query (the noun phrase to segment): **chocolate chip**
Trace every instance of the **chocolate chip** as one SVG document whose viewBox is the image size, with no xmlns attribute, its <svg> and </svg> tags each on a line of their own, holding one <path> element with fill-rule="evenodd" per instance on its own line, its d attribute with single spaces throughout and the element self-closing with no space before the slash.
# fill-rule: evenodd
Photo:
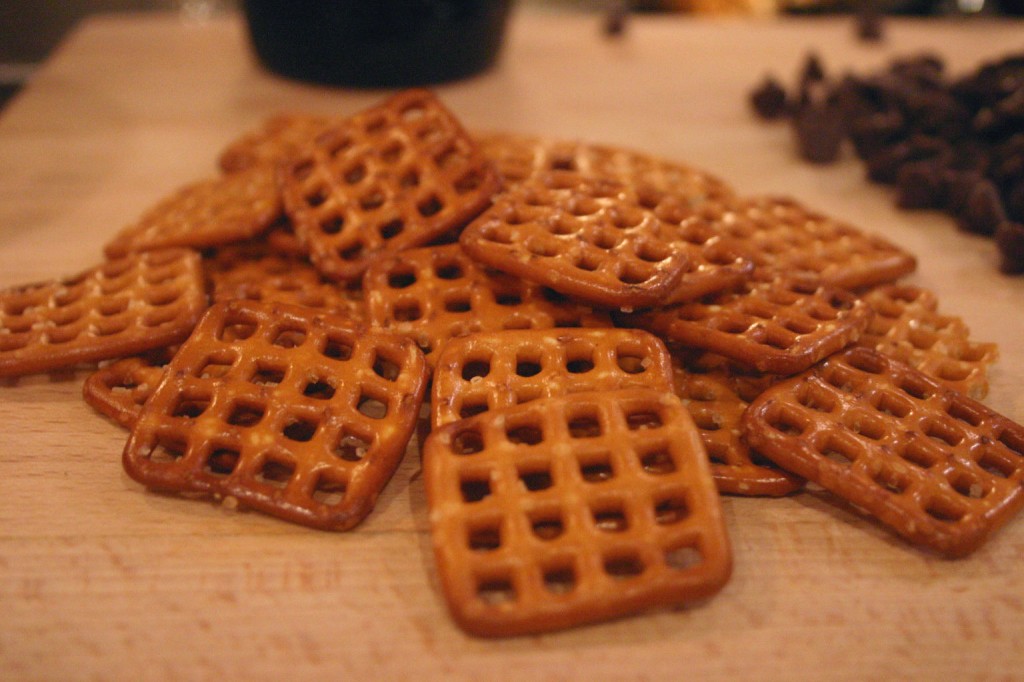
<svg viewBox="0 0 1024 682">
<path fill-rule="evenodd" d="M 840 146 L 845 134 L 841 118 L 829 110 L 827 106 L 808 105 L 800 109 L 794 117 L 794 128 L 801 157 L 811 163 L 824 164 L 834 162 L 839 156 Z"/>
<path fill-rule="evenodd" d="M 946 202 L 945 185 L 943 181 L 943 166 L 939 163 L 927 160 L 905 164 L 900 167 L 897 175 L 896 186 L 898 191 L 897 198 L 897 204 L 900 208 L 909 209 L 933 209 L 943 207 Z"/>
<path fill-rule="evenodd" d="M 960 229 L 978 234 L 989 236 L 995 234 L 997 227 L 1007 220 L 998 190 L 992 182 L 987 180 L 982 180 L 973 187 L 965 205 L 959 216 L 958 225 Z"/>
<path fill-rule="evenodd" d="M 1000 256 L 1000 270 L 1006 274 L 1017 274 L 1024 273 L 1024 223 L 1007 221 L 1000 222 L 995 234 L 995 240 Z"/>
<path fill-rule="evenodd" d="M 765 79 L 760 86 L 751 93 L 750 100 L 751 104 L 758 116 L 767 120 L 782 118 L 789 113 L 789 107 L 786 92 L 776 79 L 769 75 Z"/>
</svg>

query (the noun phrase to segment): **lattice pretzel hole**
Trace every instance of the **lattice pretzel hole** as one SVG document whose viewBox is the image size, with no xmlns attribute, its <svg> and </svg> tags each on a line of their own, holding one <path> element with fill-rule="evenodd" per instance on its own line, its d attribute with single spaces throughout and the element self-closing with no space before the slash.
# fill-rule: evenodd
<svg viewBox="0 0 1024 682">
<path fill-rule="evenodd" d="M 544 587 L 551 593 L 557 595 L 563 595 L 572 593 L 576 588 L 578 581 L 576 570 L 571 561 L 564 560 L 542 568 L 542 574 Z"/>
<path fill-rule="evenodd" d="M 477 503 L 489 497 L 492 493 L 490 482 L 487 477 L 476 475 L 467 475 L 461 479 L 459 484 L 461 496 L 465 503 Z"/>
<path fill-rule="evenodd" d="M 342 260 L 351 262 L 359 259 L 362 255 L 365 249 L 365 246 L 362 241 L 357 240 L 350 244 L 341 246 L 337 250 L 338 255 Z"/>
<path fill-rule="evenodd" d="M 536 375 L 540 373 L 542 369 L 540 354 L 536 353 L 526 354 L 521 353 L 517 354 L 515 373 L 519 376 L 528 378 Z"/>
<path fill-rule="evenodd" d="M 389 411 L 387 402 L 385 397 L 374 394 L 365 390 L 360 395 L 356 402 L 356 409 L 363 415 L 372 419 L 383 419 L 387 416 Z"/>
<path fill-rule="evenodd" d="M 890 391 L 882 390 L 872 400 L 873 406 L 879 413 L 892 416 L 901 419 L 906 417 L 913 409 L 913 405 L 906 399 Z"/>
<path fill-rule="evenodd" d="M 415 273 L 411 268 L 402 267 L 392 271 L 388 274 L 387 282 L 389 287 L 395 289 L 404 289 L 416 283 L 417 277 Z"/>
<path fill-rule="evenodd" d="M 953 423 L 939 419 L 928 419 L 922 426 L 923 432 L 928 436 L 944 446 L 953 447 L 957 446 L 967 435 Z"/>
<path fill-rule="evenodd" d="M 392 382 L 396 381 L 401 373 L 402 365 L 402 359 L 395 356 L 382 349 L 377 349 L 372 366 L 374 373 L 378 376 L 388 381 Z"/>
<path fill-rule="evenodd" d="M 906 474 L 891 467 L 883 466 L 871 477 L 879 486 L 894 494 L 902 494 L 908 487 L 910 483 L 910 479 Z"/>
<path fill-rule="evenodd" d="M 296 468 L 294 462 L 281 456 L 268 456 L 261 463 L 255 475 L 255 478 L 257 482 L 279 489 L 284 489 L 295 473 Z"/>
<path fill-rule="evenodd" d="M 347 482 L 340 476 L 325 470 L 319 474 L 313 489 L 312 496 L 315 501 L 326 506 L 337 506 L 344 500 L 347 489 Z"/>
<path fill-rule="evenodd" d="M 302 393 L 304 396 L 318 400 L 329 400 L 334 397 L 336 390 L 335 386 L 324 378 L 317 378 L 307 382 L 303 388 Z"/>
<path fill-rule="evenodd" d="M 196 418 L 203 414 L 209 407 L 211 403 L 211 398 L 208 394 L 202 393 L 185 393 L 178 397 L 170 413 L 172 417 L 192 419 Z"/>
<path fill-rule="evenodd" d="M 659 443 L 639 453 L 640 461 L 642 467 L 645 472 L 655 475 L 665 475 L 675 472 L 677 469 L 676 463 L 672 455 L 671 449 L 668 443 Z"/>
<path fill-rule="evenodd" d="M 534 536 L 543 541 L 548 541 L 553 540 L 561 536 L 565 531 L 565 525 L 561 513 L 557 510 L 545 510 L 532 512 L 529 517 L 530 527 Z"/>
<path fill-rule="evenodd" d="M 506 438 L 512 443 L 521 445 L 534 446 L 540 443 L 544 440 L 544 435 L 542 426 L 535 419 L 531 418 L 526 421 L 521 419 L 508 422 L 506 426 Z"/>
<path fill-rule="evenodd" d="M 652 361 L 644 350 L 631 344 L 622 344 L 616 348 L 615 355 L 616 364 L 622 371 L 628 374 L 639 374 L 645 372 L 651 365 Z"/>
<path fill-rule="evenodd" d="M 539 492 L 551 488 L 554 484 L 550 469 L 544 464 L 531 463 L 523 464 L 518 467 L 518 476 L 524 488 L 530 492 Z"/>
<path fill-rule="evenodd" d="M 599 417 L 595 411 L 587 411 L 580 414 L 576 414 L 570 417 L 567 423 L 569 434 L 572 438 L 580 439 L 583 438 L 596 438 L 602 436 L 603 430 Z"/>
<path fill-rule="evenodd" d="M 844 426 L 854 433 L 875 441 L 881 440 L 886 434 L 886 428 L 884 420 L 872 414 L 858 410 L 847 412 L 843 417 L 842 421 Z"/>
<path fill-rule="evenodd" d="M 606 502 L 597 507 L 592 508 L 591 512 L 594 526 L 599 531 L 610 533 L 616 533 L 623 532 L 629 528 L 630 524 L 625 510 L 620 503 L 614 501 L 610 502 Z"/>
<path fill-rule="evenodd" d="M 415 300 L 399 300 L 393 305 L 391 313 L 391 318 L 398 322 L 410 322 L 418 320 L 423 316 L 423 311 L 419 301 Z"/>
<path fill-rule="evenodd" d="M 704 563 L 704 556 L 698 545 L 684 545 L 686 544 L 666 549 L 664 553 L 664 560 L 667 567 L 679 571 L 685 571 L 694 569 Z"/>
<path fill-rule="evenodd" d="M 232 352 L 227 353 L 214 353 L 204 358 L 193 375 L 203 379 L 212 379 L 221 378 L 228 374 L 237 359 L 237 355 Z"/>
<path fill-rule="evenodd" d="M 306 334 L 305 330 L 299 327 L 289 326 L 281 326 L 274 330 L 271 336 L 271 343 L 276 346 L 289 349 L 301 346 L 306 341 Z"/>
<path fill-rule="evenodd" d="M 259 362 L 256 366 L 253 374 L 250 379 L 250 382 L 257 385 L 271 386 L 275 386 L 279 384 L 284 380 L 286 373 L 286 369 L 280 366 Z"/>
<path fill-rule="evenodd" d="M 325 341 L 321 353 L 326 357 L 335 360 L 346 361 L 351 359 L 355 345 L 355 340 L 349 336 L 333 335 L 329 335 Z"/>
<path fill-rule="evenodd" d="M 236 426 L 249 427 L 254 426 L 262 420 L 265 414 L 265 407 L 258 403 L 246 400 L 238 400 L 231 407 L 226 420 L 228 424 Z"/>
<path fill-rule="evenodd" d="M 961 520 L 967 512 L 965 506 L 942 497 L 935 497 L 928 502 L 923 510 L 929 515 L 940 522 L 955 523 Z"/>
<path fill-rule="evenodd" d="M 821 449 L 821 455 L 827 459 L 839 465 L 848 467 L 854 463 L 861 453 L 861 448 L 858 444 L 847 439 L 831 433 L 826 439 Z"/>
<path fill-rule="evenodd" d="M 488 605 L 496 606 L 502 604 L 515 602 L 518 597 L 517 591 L 511 578 L 507 577 L 499 577 L 495 577 L 479 578 L 477 582 L 476 591 L 477 598 L 482 602 Z"/>
<path fill-rule="evenodd" d="M 215 476 L 225 477 L 233 473 L 242 457 L 240 451 L 236 446 L 227 444 L 216 444 L 211 447 L 205 459 L 204 467 L 204 471 Z"/>
<path fill-rule="evenodd" d="M 313 439 L 319 426 L 318 422 L 308 417 L 294 416 L 285 424 L 282 430 L 282 435 L 290 440 L 298 442 L 307 442 Z"/>
<path fill-rule="evenodd" d="M 614 467 L 609 453 L 602 451 L 592 453 L 578 453 L 577 456 L 580 474 L 583 481 L 589 483 L 601 483 L 612 479 L 615 475 Z"/>
<path fill-rule="evenodd" d="M 228 343 L 247 339 L 255 333 L 257 328 L 257 322 L 252 319 L 248 319 L 241 315 L 236 314 L 226 318 L 217 333 L 216 338 L 221 341 Z"/>
<path fill-rule="evenodd" d="M 647 568 L 641 558 L 637 554 L 630 552 L 624 552 L 605 557 L 603 564 L 603 569 L 608 576 L 615 580 L 628 580 L 642 575 Z"/>
<path fill-rule="evenodd" d="M 947 479 L 952 489 L 962 496 L 971 499 L 981 499 L 987 496 L 991 492 L 981 481 L 978 477 L 968 472 L 960 470 L 961 471 L 955 471 L 948 475 Z"/>
<path fill-rule="evenodd" d="M 501 525 L 499 520 L 486 520 L 475 524 L 467 528 L 467 546 L 471 551 L 484 553 L 494 551 L 500 548 L 502 543 L 502 538 Z"/>
<path fill-rule="evenodd" d="M 655 499 L 654 504 L 654 518 L 656 523 L 660 525 L 670 525 L 678 523 L 686 519 L 690 514 L 690 506 L 684 494 L 679 493 L 661 496 Z"/>
<path fill-rule="evenodd" d="M 143 456 L 151 462 L 159 464 L 163 464 L 175 462 L 181 459 L 186 453 L 187 445 L 185 439 L 169 434 L 157 434 L 150 445 L 144 452 Z"/>
<path fill-rule="evenodd" d="M 628 410 L 625 414 L 626 423 L 629 429 L 634 431 L 639 430 L 657 429 L 664 425 L 664 421 L 661 414 L 658 410 L 646 407 L 640 407 L 634 409 Z"/>
</svg>

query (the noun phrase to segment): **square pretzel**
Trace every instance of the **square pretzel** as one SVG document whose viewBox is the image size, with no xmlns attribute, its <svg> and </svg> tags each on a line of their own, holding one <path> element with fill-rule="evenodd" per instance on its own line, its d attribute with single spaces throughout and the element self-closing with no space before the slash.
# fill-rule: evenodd
<svg viewBox="0 0 1024 682">
<path fill-rule="evenodd" d="M 581 392 L 640 387 L 666 392 L 672 390 L 671 359 L 663 343 L 651 334 L 639 330 L 606 328 L 601 329 L 515 330 L 474 334 L 449 341 L 439 355 L 433 375 L 431 406 L 431 419 L 433 428 L 486 411 L 499 409 L 541 398 Z"/>
<path fill-rule="evenodd" d="M 427 380 L 424 357 L 411 341 L 385 332 L 365 330 L 345 318 L 281 304 L 261 304 L 237 300 L 214 304 L 172 360 L 164 377 L 139 414 L 123 454 L 123 464 L 130 477 L 153 489 L 235 498 L 241 504 L 293 522 L 327 530 L 348 530 L 360 522 L 371 510 L 381 490 L 394 473 L 414 429 Z"/>
<path fill-rule="evenodd" d="M 179 342 L 189 335 L 206 308 L 205 284 L 199 254 L 187 249 L 166 249 L 125 256 L 109 261 L 73 277 L 0 290 L 0 376 L 13 376 L 49 371 L 97 361 L 133 355 Z"/>
<path fill-rule="evenodd" d="M 431 536 L 443 590 L 454 619 L 468 632 L 485 636 L 505 636 L 541 632 L 604 620 L 651 608 L 680 604 L 712 595 L 724 585 L 731 572 L 731 551 L 716 491 L 700 439 L 689 415 L 674 395 L 648 389 L 627 389 L 542 399 L 453 422 L 431 433 L 424 447 L 424 474 L 431 517 Z M 598 430 L 576 431 L 573 424 L 584 417 L 598 424 Z"/>
<path fill-rule="evenodd" d="M 742 422 L 748 444 L 784 468 L 818 484 L 882 522 L 910 542 L 953 558 L 970 554 L 1024 506 L 1024 427 L 896 359 L 867 348 L 855 347 L 831 357 L 805 373 L 771 387 L 751 403 Z"/>
<path fill-rule="evenodd" d="M 363 283 L 367 314 L 371 325 L 405 335 L 415 340 L 433 368 L 439 351 L 449 340 L 473 333 L 512 329 L 540 329 L 570 327 L 609 327 L 613 324 L 609 315 L 569 301 L 557 293 L 482 266 L 469 257 L 457 243 L 406 250 L 373 264 L 366 273 Z"/>
<path fill-rule="evenodd" d="M 741 290 L 627 317 L 626 323 L 649 330 L 670 343 L 709 351 L 724 356 L 741 365 L 762 372 L 785 375 L 797 373 L 857 340 L 870 320 L 871 312 L 866 304 L 848 291 L 821 286 L 813 280 L 797 278 L 767 279 L 747 283 Z"/>
<path fill-rule="evenodd" d="M 485 208 L 499 187 L 499 176 L 455 118 L 430 92 L 409 89 L 320 133 L 312 144 L 279 165 L 279 176 L 285 207 L 300 241 L 308 248 L 311 261 L 323 275 L 333 280 L 358 280 L 369 264 L 383 255 L 432 242 L 444 233 L 463 226 Z"/>
</svg>

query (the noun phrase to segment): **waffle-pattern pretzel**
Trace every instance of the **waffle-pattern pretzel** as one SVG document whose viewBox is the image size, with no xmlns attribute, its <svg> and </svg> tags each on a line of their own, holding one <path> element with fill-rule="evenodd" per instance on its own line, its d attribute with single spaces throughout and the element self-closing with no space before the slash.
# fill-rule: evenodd
<svg viewBox="0 0 1024 682">
<path fill-rule="evenodd" d="M 749 448 L 742 436 L 741 419 L 749 404 L 761 391 L 766 382 L 749 381 L 742 375 L 737 376 L 721 365 L 714 370 L 699 369 L 684 363 L 674 354 L 672 358 L 674 391 L 689 411 L 699 431 L 711 464 L 711 471 L 718 490 L 723 493 L 752 496 L 783 496 L 801 489 L 805 483 L 799 477 L 781 469 Z"/>
<path fill-rule="evenodd" d="M 784 273 L 815 277 L 825 285 L 839 288 L 856 289 L 894 281 L 914 271 L 917 267 L 914 256 L 879 236 L 867 233 L 847 223 L 816 212 L 792 199 L 780 197 L 757 197 L 728 202 L 705 202 L 688 220 L 696 222 L 706 222 L 744 247 L 758 266 Z"/>
<path fill-rule="evenodd" d="M 662 193 L 568 171 L 554 171 L 501 193 L 492 207 L 466 227 L 459 239 L 466 252 L 486 265 L 551 288 L 566 295 L 601 306 L 630 310 L 670 302 L 685 279 L 690 295 L 700 295 L 734 286 L 749 275 L 749 263 L 721 244 L 720 235 L 694 232 L 687 241 L 678 225 L 662 216 L 657 207 L 667 198 Z"/>
<path fill-rule="evenodd" d="M 234 173 L 264 163 L 274 164 L 311 145 L 318 135 L 339 122 L 339 118 L 295 112 L 279 114 L 265 120 L 259 128 L 248 132 L 233 140 L 222 150 L 218 158 L 218 165 L 225 173 Z"/>
<path fill-rule="evenodd" d="M 363 285 L 367 314 L 371 324 L 413 338 L 433 367 L 439 349 L 450 339 L 473 333 L 512 329 L 539 329 L 569 327 L 611 327 L 612 323 L 609 315 L 566 301 L 563 297 L 528 282 L 485 268 L 474 261 L 456 244 L 406 250 L 372 265 L 364 276 Z"/>
<path fill-rule="evenodd" d="M 707 597 L 722 587 L 731 573 L 731 553 L 720 505 L 700 438 L 687 412 L 673 394 L 646 389 L 627 389 L 618 391 L 583 393 L 539 400 L 453 422 L 431 433 L 425 442 L 424 469 L 434 551 L 443 591 L 455 620 L 468 632 L 485 636 L 505 636 L 553 630 Z M 573 424 L 582 419 L 599 426 L 577 431 Z"/>
<path fill-rule="evenodd" d="M 484 154 L 494 161 L 505 184 L 512 185 L 533 179 L 550 171 L 565 170 L 574 171 L 584 175 L 607 178 L 630 186 L 645 185 L 686 198 L 692 207 L 707 201 L 721 201 L 734 198 L 734 191 L 720 178 L 691 166 L 663 159 L 637 151 L 579 141 L 569 141 L 503 132 L 484 132 L 476 134 L 476 139 Z"/>
<path fill-rule="evenodd" d="M 487 206 L 501 183 L 496 171 L 450 112 L 428 91 L 408 90 L 321 133 L 312 144 L 278 167 L 285 206 L 301 242 L 308 248 L 311 261 L 325 276 L 335 280 L 357 280 L 371 262 L 385 254 L 428 243 L 448 231 L 463 226 Z"/>
<path fill-rule="evenodd" d="M 325 281 L 308 261 L 286 256 L 276 255 L 266 244 L 256 243 L 227 247 L 221 250 L 208 262 L 208 272 L 213 284 L 212 299 L 216 301 L 239 299 L 297 305 L 346 316 L 355 321 L 363 321 L 366 317 L 362 291 Z"/>
<path fill-rule="evenodd" d="M 327 530 L 349 530 L 367 515 L 401 459 L 416 422 L 428 377 L 422 353 L 408 340 L 385 332 L 366 330 L 341 317 L 292 306 L 233 301 L 213 305 L 167 367 L 165 377 L 143 407 L 123 453 L 123 465 L 130 476 L 150 488 L 233 499 L 239 503 L 285 520 Z"/>
<path fill-rule="evenodd" d="M 83 399 L 98 411 L 126 428 L 131 428 L 140 413 L 142 406 L 162 380 L 165 368 L 177 350 L 177 346 L 153 350 L 146 354 L 121 359 L 101 367 L 87 377 L 83 384 Z"/>
<path fill-rule="evenodd" d="M 438 356 L 433 376 L 431 407 L 432 428 L 483 412 L 503 408 L 541 398 L 580 392 L 640 387 L 663 391 L 672 391 L 671 359 L 663 343 L 652 335 L 639 330 L 606 328 L 601 329 L 517 330 L 474 334 L 449 341 Z"/>
<path fill-rule="evenodd" d="M 796 374 L 858 339 L 868 323 L 871 313 L 868 305 L 845 290 L 833 289 L 799 277 L 749 282 L 742 290 L 629 317 L 628 323 L 651 331 L 670 343 L 707 350 L 726 357 L 746 367 L 773 374 Z"/>
<path fill-rule="evenodd" d="M 188 249 L 167 249 L 131 255 L 110 261 L 70 278 L 0 290 L 0 376 L 12 376 L 49 371 L 85 363 L 133 355 L 179 342 L 187 337 L 207 306 L 200 256 Z"/>
<path fill-rule="evenodd" d="M 274 168 L 268 165 L 258 165 L 240 172 L 187 185 L 149 209 L 133 224 L 124 229 L 105 245 L 104 252 L 108 258 L 116 258 L 131 252 L 170 247 L 186 247 L 203 248 L 221 245 L 250 238 L 267 230 L 281 217 L 283 208 Z"/>
<path fill-rule="evenodd" d="M 781 466 L 816 483 L 873 516 L 912 543 L 925 546 L 947 556 L 958 557 L 972 552 L 1024 505 L 1024 427 L 901 362 L 870 349 L 854 347 L 827 360 L 806 373 L 769 388 L 751 404 L 744 418 L 744 431 L 750 445 Z"/>
<path fill-rule="evenodd" d="M 976 399 L 982 399 L 988 392 L 987 370 L 998 358 L 998 347 L 995 343 L 971 341 L 968 326 L 959 318 L 938 313 L 937 297 L 931 292 L 918 286 L 894 284 L 875 288 L 863 295 L 863 299 L 873 310 L 874 316 L 858 343 L 892 356 Z"/>
</svg>

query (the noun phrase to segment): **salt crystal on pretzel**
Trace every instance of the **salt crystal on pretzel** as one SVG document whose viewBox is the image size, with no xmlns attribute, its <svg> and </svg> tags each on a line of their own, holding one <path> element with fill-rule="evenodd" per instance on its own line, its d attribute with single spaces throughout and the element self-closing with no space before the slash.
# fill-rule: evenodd
<svg viewBox="0 0 1024 682">
<path fill-rule="evenodd" d="M 667 392 L 672 390 L 672 374 L 669 354 L 663 343 L 652 335 L 639 330 L 606 328 L 602 329 L 538 329 L 477 333 L 448 341 L 438 356 L 433 376 L 431 407 L 431 420 L 433 428 L 486 411 L 499 409 L 541 398 L 579 392 L 641 387 Z"/>
<path fill-rule="evenodd" d="M 453 422 L 431 433 L 424 446 L 424 477 L 430 511 L 431 537 L 444 596 L 455 619 L 464 630 L 482 636 L 508 636 L 549 631 L 703 599 L 717 592 L 730 577 L 732 561 L 720 500 L 709 472 L 706 454 L 690 415 L 672 394 L 648 389 L 627 389 L 545 398 Z M 581 419 L 596 425 L 581 431 L 572 426 Z"/>
<path fill-rule="evenodd" d="M 90 269 L 74 277 L 0 290 L 0 376 L 14 376 L 42 372 L 136 354 L 177 343 L 187 337 L 207 306 L 200 256 L 189 249 L 165 249 L 126 256 Z"/>
<path fill-rule="evenodd" d="M 322 274 L 333 280 L 357 280 L 371 262 L 385 255 L 432 241 L 446 232 L 462 227 L 489 204 L 500 183 L 497 173 L 453 115 L 430 93 L 418 89 L 399 93 L 383 103 L 330 127 L 278 168 L 285 206 L 300 241 L 309 251 L 309 257 Z"/>
<path fill-rule="evenodd" d="M 613 323 L 608 315 L 568 301 L 563 297 L 528 282 L 485 268 L 470 258 L 457 244 L 406 250 L 373 264 L 362 281 L 370 324 L 414 339 L 433 367 L 439 350 L 450 339 L 473 333 L 513 329 L 539 329 L 569 327 L 610 327 Z"/>
<path fill-rule="evenodd" d="M 1024 506 L 1024 427 L 900 361 L 870 349 L 855 347 L 828 359 L 803 374 L 773 386 L 751 403 L 742 422 L 748 443 L 782 467 L 816 483 L 882 522 L 907 540 L 953 558 L 973 553 L 986 539 Z"/>
<path fill-rule="evenodd" d="M 261 304 L 237 300 L 213 305 L 167 367 L 164 378 L 142 408 L 123 452 L 123 464 L 130 477 L 152 489 L 233 499 L 246 506 L 289 521 L 326 530 L 348 530 L 370 513 L 380 492 L 396 470 L 415 426 L 427 381 L 425 358 L 410 340 L 377 330 L 367 330 L 339 316 L 282 304 Z"/>
</svg>

